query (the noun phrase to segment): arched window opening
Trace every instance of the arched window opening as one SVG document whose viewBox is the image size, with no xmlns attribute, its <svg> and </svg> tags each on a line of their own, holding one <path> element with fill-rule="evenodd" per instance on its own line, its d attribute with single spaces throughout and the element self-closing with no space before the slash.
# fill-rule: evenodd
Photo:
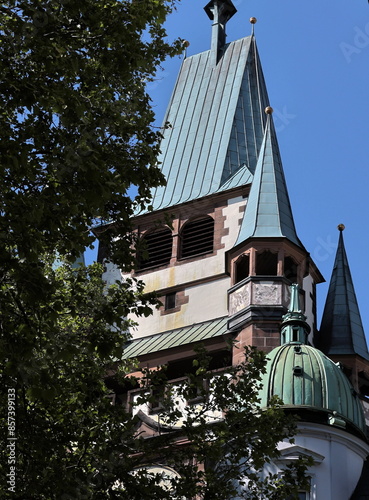
<svg viewBox="0 0 369 500">
<path fill-rule="evenodd" d="M 169 265 L 172 253 L 172 233 L 169 228 L 165 228 L 146 234 L 141 241 L 141 246 L 139 254 L 139 269 L 142 270 L 153 267 Z"/>
<path fill-rule="evenodd" d="M 285 257 L 284 262 L 284 276 L 293 283 L 297 283 L 297 273 L 298 267 L 295 261 L 290 257 Z"/>
<path fill-rule="evenodd" d="M 269 251 L 265 251 L 261 253 L 257 252 L 256 257 L 256 275 L 260 275 L 275 276 L 277 275 L 278 255 L 277 253 L 273 253 Z"/>
<path fill-rule="evenodd" d="M 295 342 L 299 341 L 299 328 L 297 327 L 292 327 L 292 341 Z"/>
<path fill-rule="evenodd" d="M 250 259 L 248 254 L 243 254 L 245 255 L 240 256 L 238 260 L 236 261 L 235 266 L 235 283 L 237 283 L 241 281 L 249 276 L 249 271 Z"/>
<path fill-rule="evenodd" d="M 181 258 L 186 258 L 213 252 L 214 240 L 214 220 L 210 217 L 205 217 L 207 218 L 196 219 L 185 224 L 181 233 Z"/>
</svg>

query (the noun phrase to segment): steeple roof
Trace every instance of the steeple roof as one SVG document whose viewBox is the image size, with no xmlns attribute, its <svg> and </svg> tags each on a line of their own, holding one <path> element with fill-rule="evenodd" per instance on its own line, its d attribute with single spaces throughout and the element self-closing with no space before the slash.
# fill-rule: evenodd
<svg viewBox="0 0 369 500">
<path fill-rule="evenodd" d="M 337 252 L 322 319 L 321 327 L 315 343 L 318 348 L 328 355 L 359 355 L 369 361 L 369 354 L 364 331 L 352 279 L 344 244 L 343 235 L 344 225 L 339 225 L 340 234 Z"/>
<path fill-rule="evenodd" d="M 166 186 L 158 187 L 153 194 L 153 210 L 165 208 L 243 185 L 251 183 L 263 138 L 266 120 L 264 109 L 269 102 L 254 35 L 244 38 L 224 45 L 219 52 L 220 56 L 216 62 L 213 49 L 184 59 L 164 121 L 170 123 L 170 128 L 163 130 L 161 153 L 158 159 L 167 182 Z M 227 9 L 232 2 L 225 2 Z"/>
<path fill-rule="evenodd" d="M 261 148 L 243 220 L 235 246 L 252 237 L 285 237 L 300 247 L 304 248 L 297 235 L 294 222 L 285 179 L 278 145 L 271 115 L 272 109 L 267 107 L 268 118 Z"/>
</svg>

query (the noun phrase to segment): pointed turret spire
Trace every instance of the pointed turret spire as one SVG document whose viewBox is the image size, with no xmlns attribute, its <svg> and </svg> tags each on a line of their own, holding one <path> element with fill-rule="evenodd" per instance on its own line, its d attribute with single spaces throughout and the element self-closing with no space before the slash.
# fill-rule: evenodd
<svg viewBox="0 0 369 500">
<path fill-rule="evenodd" d="M 231 0 L 212 0 L 203 8 L 209 17 L 213 22 L 212 30 L 211 49 L 212 61 L 214 66 L 217 64 L 222 54 L 226 41 L 226 32 L 225 30 L 226 24 L 237 11 Z"/>
<path fill-rule="evenodd" d="M 237 241 L 235 246 L 252 237 L 268 238 L 273 237 L 284 237 L 303 249 L 304 248 L 297 235 L 294 222 L 284 175 L 281 159 L 271 115 L 274 110 L 268 106 L 265 111 L 268 116 L 264 137 L 258 159 L 247 205 Z"/>
<path fill-rule="evenodd" d="M 322 319 L 321 328 L 314 344 L 328 356 L 353 355 L 358 354 L 364 359 L 369 360 L 369 354 L 359 310 L 349 266 L 344 244 L 343 235 L 344 225 L 340 224 L 338 228 L 340 232 L 338 247 Z"/>
<path fill-rule="evenodd" d="M 306 322 L 306 317 L 302 312 L 300 307 L 299 288 L 299 284 L 292 284 L 290 288 L 291 292 L 290 303 L 287 314 L 282 317 L 281 330 L 281 345 L 292 342 L 307 344 L 307 337 L 310 331 L 310 327 Z"/>
</svg>

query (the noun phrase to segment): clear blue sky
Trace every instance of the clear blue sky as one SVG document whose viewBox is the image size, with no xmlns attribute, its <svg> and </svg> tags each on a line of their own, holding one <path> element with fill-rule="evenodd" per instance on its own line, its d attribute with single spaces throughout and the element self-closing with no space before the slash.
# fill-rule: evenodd
<svg viewBox="0 0 369 500">
<path fill-rule="evenodd" d="M 366 259 L 369 252 L 369 235 L 366 223 L 369 218 L 369 141 L 368 137 L 369 105 L 369 6 L 367 0 L 339 0 L 332 2 L 313 0 L 302 2 L 294 0 L 233 0 L 238 12 L 227 25 L 228 42 L 251 34 L 250 16 L 256 17 L 255 34 L 274 116 L 283 163 L 298 235 L 325 278 L 329 282 L 338 240 L 337 224 L 345 223 L 344 239 L 365 330 L 369 338 L 369 311 L 368 302 L 369 266 Z M 169 38 L 181 37 L 189 41 L 188 55 L 210 49 L 211 22 L 203 10 L 208 0 L 182 0 L 176 12 L 171 15 L 167 24 Z M 166 62 L 157 80 L 149 85 L 158 124 L 161 123 L 180 65 L 180 57 Z M 318 314 L 322 313 L 328 284 L 318 285 Z"/>
</svg>

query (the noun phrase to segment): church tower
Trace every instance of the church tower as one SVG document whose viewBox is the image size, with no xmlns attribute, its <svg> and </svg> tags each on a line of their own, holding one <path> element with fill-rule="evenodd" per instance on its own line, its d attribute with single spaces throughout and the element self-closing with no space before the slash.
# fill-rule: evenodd
<svg viewBox="0 0 369 500">
<path fill-rule="evenodd" d="M 242 360 L 244 345 L 255 345 L 268 352 L 279 343 L 279 325 L 289 303 L 289 285 L 295 282 L 300 285 L 300 300 L 312 333 L 316 331 L 315 285 L 324 280 L 297 235 L 290 204 L 269 101 L 254 34 L 227 44 L 225 36 L 227 25 L 236 11 L 232 1 L 211 0 L 204 10 L 212 22 L 210 50 L 184 58 L 164 120 L 172 125 L 164 130 L 159 160 L 167 183 L 153 192 L 153 211 L 137 215 L 135 222 L 139 238 L 146 251 L 141 254 L 135 275 L 144 280 L 148 291 L 156 290 L 164 305 L 149 318 L 139 319 L 130 352 L 134 355 L 134 344 L 146 342 L 151 355 L 156 351 L 152 347 L 160 336 L 162 346 L 191 344 L 197 341 L 208 342 L 216 350 L 221 349 L 228 335 L 236 338 L 237 343 L 232 356 L 234 365 Z M 257 20 L 251 17 L 252 27 Z"/>
<path fill-rule="evenodd" d="M 177 80 L 164 119 L 172 126 L 164 128 L 159 160 L 167 184 L 153 190 L 152 211 L 138 213 L 133 222 L 139 243 L 138 265 L 132 274 L 145 282 L 147 292 L 156 291 L 163 305 L 147 318 L 133 318 L 137 325 L 124 352 L 124 358 L 139 358 L 141 368 L 149 369 L 166 364 L 168 379 L 178 379 L 186 374 L 195 356 L 195 347 L 201 343 L 209 353 L 211 370 L 236 365 L 244 360 L 244 346 L 253 345 L 268 353 L 270 358 L 261 402 L 267 407 L 270 396 L 277 395 L 283 399 L 286 410 L 300 415 L 299 436 L 294 447 L 281 442 L 281 464 L 270 464 L 271 472 L 276 473 L 300 455 L 309 455 L 313 460 L 311 492 L 301 492 L 301 500 L 360 500 L 369 490 L 366 478 L 369 466 L 365 460 L 369 452 L 362 404 L 369 393 L 369 356 L 345 251 L 341 227 L 337 255 L 320 331 L 318 333 L 316 314 L 316 285 L 325 280 L 299 238 L 295 225 L 270 105 L 254 34 L 255 18 L 251 18 L 252 32 L 250 36 L 227 43 L 225 30 L 237 10 L 231 0 L 210 0 L 204 11 L 212 22 L 210 49 L 183 59 Z M 158 419 L 158 407 L 144 405 L 135 409 L 144 436 L 154 436 L 163 430 Z M 120 272 L 107 264 L 106 281 L 120 277 Z M 127 404 L 137 401 L 137 393 L 130 391 L 127 396 Z"/>
<path fill-rule="evenodd" d="M 231 277 L 231 288 L 229 292 L 229 329 L 239 331 L 240 346 L 253 344 L 267 352 L 279 344 L 279 327 L 281 319 L 289 302 L 290 283 L 298 283 L 301 288 L 301 306 L 310 320 L 310 329 L 314 331 L 316 327 L 315 318 L 315 285 L 323 279 L 297 235 L 290 204 L 280 155 L 272 119 L 272 107 L 266 107 L 267 116 L 262 145 L 260 150 L 244 215 L 241 221 L 237 240 L 227 254 L 228 271 Z"/>
</svg>

